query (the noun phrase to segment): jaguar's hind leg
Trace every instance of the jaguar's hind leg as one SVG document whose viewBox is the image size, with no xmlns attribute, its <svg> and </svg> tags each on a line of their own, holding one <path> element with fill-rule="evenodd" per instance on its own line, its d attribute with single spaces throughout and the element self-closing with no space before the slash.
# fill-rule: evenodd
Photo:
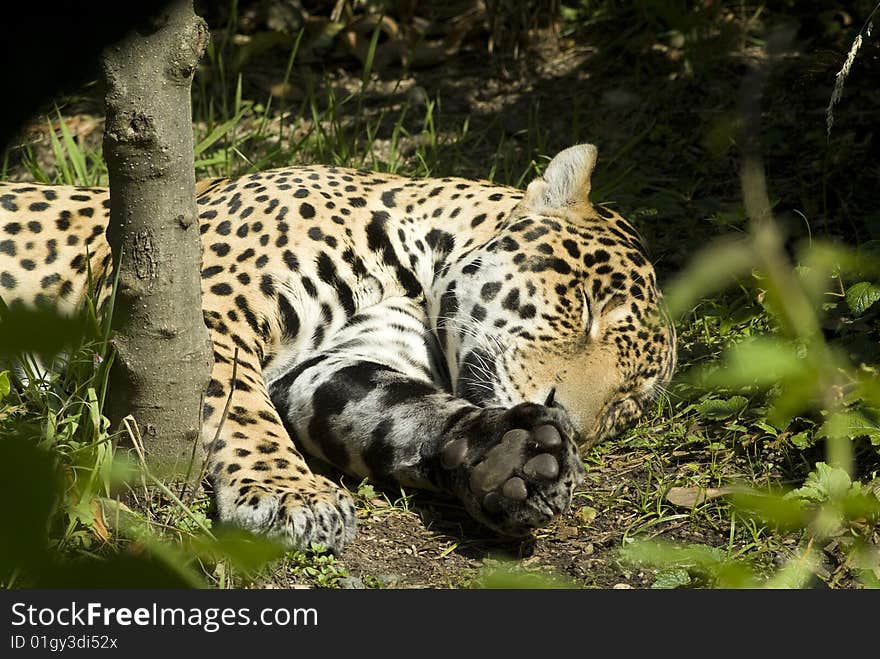
<svg viewBox="0 0 880 659">
<path fill-rule="evenodd" d="M 239 352 L 237 357 L 224 337 L 214 332 L 215 362 L 204 408 L 205 422 L 203 429 L 208 457 L 208 472 L 214 488 L 220 518 L 224 521 L 280 539 L 287 546 L 307 549 L 316 543 L 332 551 L 339 551 L 355 536 L 356 522 L 354 507 L 349 495 L 323 476 L 313 474 L 290 438 L 268 396 L 256 355 Z M 230 392 L 233 388 L 227 415 L 223 414 Z M 213 439 L 222 420 L 222 426 L 218 440 Z"/>
</svg>

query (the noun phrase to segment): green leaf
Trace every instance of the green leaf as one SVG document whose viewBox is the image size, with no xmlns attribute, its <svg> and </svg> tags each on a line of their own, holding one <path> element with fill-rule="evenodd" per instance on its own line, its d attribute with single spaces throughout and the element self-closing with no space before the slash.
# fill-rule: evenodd
<svg viewBox="0 0 880 659">
<path fill-rule="evenodd" d="M 211 538 L 201 535 L 192 540 L 191 546 L 197 554 L 206 559 L 217 561 L 225 559 L 230 560 L 235 567 L 246 572 L 251 573 L 263 567 L 269 562 L 282 556 L 285 551 L 283 546 L 271 538 L 251 534 L 243 530 L 231 528 L 222 528 L 216 531 L 216 538 Z"/>
<path fill-rule="evenodd" d="M 821 438 L 844 438 L 853 439 L 857 437 L 868 437 L 873 445 L 880 445 L 880 424 L 870 413 L 864 410 L 850 408 L 832 414 L 817 431 L 817 436 Z"/>
<path fill-rule="evenodd" d="M 54 310 L 45 308 L 29 309 L 19 306 L 0 310 L 0 356 L 13 356 L 25 352 L 33 352 L 44 355 L 49 354 L 56 354 L 83 340 L 88 334 L 88 327 L 84 319 L 60 314 Z"/>
<path fill-rule="evenodd" d="M 240 110 L 234 116 L 218 125 L 205 137 L 196 144 L 194 148 L 194 155 L 198 156 L 209 148 L 216 142 L 236 127 L 246 112 L 250 110 L 251 106 L 249 102 L 244 104 Z"/>
<path fill-rule="evenodd" d="M 372 484 L 368 483 L 365 481 L 359 485 L 357 493 L 361 497 L 367 499 L 372 499 L 376 498 L 377 494 Z"/>
<path fill-rule="evenodd" d="M 769 338 L 755 338 L 735 345 L 726 352 L 723 363 L 719 369 L 717 365 L 700 370 L 705 385 L 733 387 L 753 385 L 773 386 L 782 380 L 791 379 L 801 380 L 812 377 L 814 381 L 816 376 L 809 372 L 809 366 L 795 345 Z"/>
<path fill-rule="evenodd" d="M 806 550 L 791 559 L 771 577 L 761 585 L 765 589 L 795 589 L 806 588 L 821 564 L 814 550 Z"/>
<path fill-rule="evenodd" d="M 381 30 L 381 20 L 374 29 L 363 66 L 363 69 L 361 81 L 361 90 L 365 89 L 371 75 L 374 63 L 376 51 Z"/>
<path fill-rule="evenodd" d="M 622 548 L 621 555 L 624 560 L 638 564 L 663 566 L 690 567 L 703 569 L 724 561 L 726 557 L 725 552 L 721 549 L 707 545 L 696 543 L 684 546 L 679 546 L 661 541 L 637 540 Z"/>
<path fill-rule="evenodd" d="M 722 399 L 706 399 L 695 407 L 702 417 L 712 420 L 723 420 L 737 415 L 745 409 L 749 401 L 744 396 L 734 396 L 726 400 Z"/>
<path fill-rule="evenodd" d="M 803 486 L 788 493 L 784 498 L 791 499 L 801 499 L 817 503 L 843 498 L 852 487 L 852 481 L 844 469 L 837 467 L 832 467 L 823 462 L 818 462 L 814 471 L 809 474 Z"/>
<path fill-rule="evenodd" d="M 784 495 L 751 490 L 734 493 L 731 498 L 732 503 L 740 514 L 748 514 L 776 527 L 787 530 L 801 530 L 805 524 L 803 502 L 795 498 L 791 497 L 789 493 Z"/>
<path fill-rule="evenodd" d="M 2 401 L 5 397 L 9 395 L 11 388 L 8 371 L 2 371 L 0 374 L 0 401 Z"/>
<path fill-rule="evenodd" d="M 880 287 L 870 282 L 861 281 L 850 286 L 846 292 L 846 302 L 852 312 L 857 316 L 861 316 L 876 302 L 880 299 Z"/>
<path fill-rule="evenodd" d="M 60 141 L 59 141 L 53 126 L 51 120 L 48 120 L 48 133 L 53 154 L 56 165 L 61 171 L 62 178 L 61 182 L 68 185 L 77 185 L 78 183 L 68 164 L 66 155 Z"/>
<path fill-rule="evenodd" d="M 777 437 L 779 433 L 778 429 L 772 425 L 762 420 L 758 420 L 753 423 L 754 426 L 764 431 L 773 437 Z"/>
<path fill-rule="evenodd" d="M 808 431 L 803 431 L 794 435 L 789 438 L 792 444 L 799 449 L 804 450 L 811 446 L 813 443 L 813 435 Z"/>
<path fill-rule="evenodd" d="M 661 570 L 657 575 L 654 582 L 651 586 L 652 589 L 674 589 L 691 584 L 691 577 L 687 570 L 680 568 Z"/>
<path fill-rule="evenodd" d="M 78 185 L 89 185 L 90 181 L 87 172 L 88 168 L 82 151 L 74 139 L 60 111 L 56 107 L 56 113 L 58 117 L 60 130 L 61 131 L 65 149 L 74 171 Z"/>
<path fill-rule="evenodd" d="M 677 316 L 687 311 L 691 305 L 702 297 L 731 286 L 738 276 L 745 276 L 754 265 L 756 260 L 750 244 L 744 240 L 729 240 L 714 244 L 697 254 L 684 271 L 668 286 L 665 297 L 670 314 Z"/>
<path fill-rule="evenodd" d="M 818 307 L 829 288 L 831 278 L 836 276 L 842 270 L 850 271 L 856 268 L 859 260 L 854 250 L 834 244 L 816 241 L 807 248 L 799 253 L 798 259 L 804 266 L 797 268 L 800 280 L 813 305 Z"/>
<path fill-rule="evenodd" d="M 535 572 L 522 569 L 515 565 L 503 563 L 496 566 L 485 567 L 474 581 L 473 585 L 479 588 L 486 589 L 556 589 L 574 588 L 574 584 L 563 577 L 555 575 L 549 572 Z"/>
<path fill-rule="evenodd" d="M 814 371 L 808 371 L 800 378 L 790 378 L 784 381 L 783 386 L 779 389 L 777 394 L 771 398 L 771 404 L 768 410 L 768 420 L 779 427 L 783 427 L 789 424 L 795 416 L 809 409 L 817 388 L 821 386 L 819 382 L 819 375 Z"/>
<path fill-rule="evenodd" d="M 651 540 L 636 540 L 621 549 L 620 556 L 623 561 L 640 565 L 656 566 L 667 570 L 675 568 L 685 569 L 691 574 L 704 575 L 713 580 L 713 585 L 722 588 L 754 588 L 758 582 L 749 565 L 745 562 L 728 559 L 725 552 L 721 549 L 702 544 L 693 544 L 685 546 L 677 546 L 666 542 Z"/>
</svg>

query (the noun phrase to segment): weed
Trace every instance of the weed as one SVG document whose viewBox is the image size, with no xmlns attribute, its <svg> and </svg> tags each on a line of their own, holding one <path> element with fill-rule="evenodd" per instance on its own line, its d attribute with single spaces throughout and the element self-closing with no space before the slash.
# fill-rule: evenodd
<svg viewBox="0 0 880 659">
<path fill-rule="evenodd" d="M 291 552 L 286 555 L 285 560 L 288 572 L 295 577 L 302 578 L 319 587 L 328 588 L 335 587 L 340 579 L 348 576 L 347 572 L 337 564 L 335 557 L 320 546 L 313 546 L 309 553 L 297 552 Z"/>
</svg>

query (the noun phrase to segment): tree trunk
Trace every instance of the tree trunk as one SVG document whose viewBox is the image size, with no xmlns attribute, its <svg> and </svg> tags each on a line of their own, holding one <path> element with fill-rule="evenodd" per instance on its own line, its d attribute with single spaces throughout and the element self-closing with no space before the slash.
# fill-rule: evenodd
<svg viewBox="0 0 880 659">
<path fill-rule="evenodd" d="M 114 313 L 116 360 L 112 367 L 107 414 L 116 422 L 130 413 L 136 419 L 153 472 L 181 474 L 190 458 L 201 426 L 201 401 L 210 376 L 212 350 L 202 314 L 200 281 L 201 251 L 197 219 L 190 92 L 193 74 L 210 37 L 205 22 L 194 14 L 192 0 L 171 0 L 163 12 L 104 51 L 102 62 L 106 85 L 106 123 L 103 150 L 108 165 L 111 194 L 110 219 L 107 235 L 119 281 Z"/>
</svg>

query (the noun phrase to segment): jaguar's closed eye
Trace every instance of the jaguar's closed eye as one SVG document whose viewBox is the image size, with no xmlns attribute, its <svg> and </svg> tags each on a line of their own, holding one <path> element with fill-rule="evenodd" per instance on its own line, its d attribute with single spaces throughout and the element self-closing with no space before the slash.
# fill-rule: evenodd
<svg viewBox="0 0 880 659">
<path fill-rule="evenodd" d="M 582 287 L 581 292 L 583 303 L 583 309 L 582 320 L 585 333 L 589 336 L 594 337 L 595 321 L 592 311 L 590 300 L 585 290 Z"/>
<path fill-rule="evenodd" d="M 602 314 L 608 314 L 620 307 L 628 301 L 626 296 L 620 293 L 616 293 L 608 299 L 602 307 Z"/>
</svg>

